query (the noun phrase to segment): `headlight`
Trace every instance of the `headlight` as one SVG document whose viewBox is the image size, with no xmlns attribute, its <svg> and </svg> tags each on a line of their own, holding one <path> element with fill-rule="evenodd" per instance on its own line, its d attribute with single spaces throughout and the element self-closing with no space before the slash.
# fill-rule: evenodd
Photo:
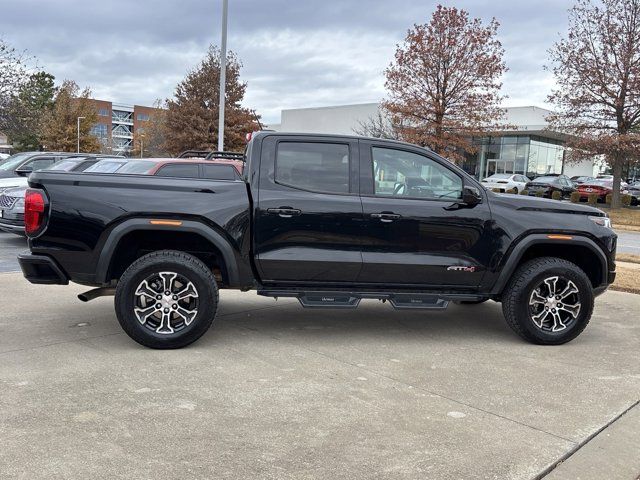
<svg viewBox="0 0 640 480">
<path fill-rule="evenodd" d="M 590 216 L 588 218 L 595 223 L 606 228 L 612 229 L 611 228 L 611 222 L 609 217 L 604 216 L 600 217 Z"/>
</svg>

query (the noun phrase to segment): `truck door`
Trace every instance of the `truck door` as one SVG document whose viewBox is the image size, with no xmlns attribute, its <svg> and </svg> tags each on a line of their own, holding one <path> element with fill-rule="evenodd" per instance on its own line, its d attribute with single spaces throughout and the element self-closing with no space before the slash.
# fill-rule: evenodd
<svg viewBox="0 0 640 480">
<path fill-rule="evenodd" d="M 358 142 L 350 139 L 290 136 L 268 136 L 263 140 L 260 161 L 260 175 L 257 204 L 254 208 L 255 216 L 254 249 L 257 267 L 263 283 L 282 282 L 317 284 L 352 282 L 356 280 L 362 265 L 360 240 L 363 226 L 362 204 L 358 192 Z"/>
<path fill-rule="evenodd" d="M 388 285 L 417 285 L 431 289 L 470 288 L 479 285 L 495 246 L 490 242 L 490 211 L 486 201 L 471 208 L 459 207 L 465 180 L 447 161 L 416 148 L 361 141 L 362 202 L 366 228 L 362 241 L 363 267 L 358 278 L 359 283 L 372 283 Z"/>
</svg>

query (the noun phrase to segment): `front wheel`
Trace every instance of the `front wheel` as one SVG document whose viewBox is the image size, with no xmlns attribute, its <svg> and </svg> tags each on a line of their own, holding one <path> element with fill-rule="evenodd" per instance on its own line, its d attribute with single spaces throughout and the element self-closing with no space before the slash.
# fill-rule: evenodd
<svg viewBox="0 0 640 480">
<path fill-rule="evenodd" d="M 569 261 L 552 257 L 545 257 L 528 261 L 516 271 L 503 295 L 502 302 L 504 316 L 508 324 L 519 336 L 532 343 L 546 345 L 557 345 L 569 342 L 578 336 L 588 325 L 593 311 L 594 297 L 591 282 L 583 270 Z"/>
<path fill-rule="evenodd" d="M 191 255 L 176 251 L 157 251 L 139 258 L 127 269 L 118 282 L 115 298 L 115 307 L 118 320 L 125 332 L 135 341 L 150 348 L 163 349 L 181 348 L 197 340 L 209 329 L 214 319 L 218 302 L 218 290 L 214 275 L 201 260 Z"/>
</svg>

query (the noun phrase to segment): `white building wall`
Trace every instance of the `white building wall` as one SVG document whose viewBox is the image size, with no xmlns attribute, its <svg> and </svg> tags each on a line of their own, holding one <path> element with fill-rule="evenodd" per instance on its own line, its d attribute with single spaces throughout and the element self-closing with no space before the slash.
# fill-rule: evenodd
<svg viewBox="0 0 640 480">
<path fill-rule="evenodd" d="M 281 121 L 278 130 L 283 132 L 333 134 L 353 135 L 361 123 L 377 116 L 379 107 L 378 103 L 350 105 L 328 107 L 295 109 L 282 111 Z"/>
</svg>

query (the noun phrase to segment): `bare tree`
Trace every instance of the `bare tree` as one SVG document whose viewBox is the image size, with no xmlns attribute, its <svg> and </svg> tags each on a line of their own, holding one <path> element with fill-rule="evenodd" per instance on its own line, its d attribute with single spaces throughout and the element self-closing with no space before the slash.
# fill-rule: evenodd
<svg viewBox="0 0 640 480">
<path fill-rule="evenodd" d="M 569 31 L 567 36 L 556 43 L 550 51 L 551 69 L 558 85 L 549 97 L 549 101 L 555 105 L 556 113 L 549 118 L 552 128 L 572 134 L 567 146 L 572 147 L 570 154 L 573 160 L 598 155 L 604 155 L 614 174 L 612 208 L 621 206 L 620 189 L 623 167 L 629 162 L 636 162 L 640 144 L 640 136 L 637 132 L 640 119 L 640 0 L 600 0 L 596 3 L 590 0 L 579 0 L 569 12 Z"/>
<path fill-rule="evenodd" d="M 375 115 L 370 117 L 363 121 L 358 121 L 358 127 L 353 128 L 353 132 L 357 135 L 368 137 L 397 140 L 402 140 L 399 126 L 393 123 L 391 116 L 380 110 Z"/>
<path fill-rule="evenodd" d="M 471 137 L 497 130 L 504 129 L 506 125 L 499 125 L 505 113 L 500 104 L 504 98 L 500 93 L 502 76 L 507 69 L 503 59 L 504 50 L 497 38 L 498 23 L 494 18 L 485 26 L 480 19 L 471 19 L 466 11 L 439 5 L 428 24 L 416 25 L 409 30 L 404 43 L 397 48 L 394 61 L 386 71 L 386 86 L 390 98 L 382 104 L 391 115 L 393 123 L 401 126 L 399 131 L 403 139 L 429 147 L 437 153 L 448 156 L 451 160 L 462 160 L 465 152 L 472 153 L 476 151 Z"/>
</svg>

